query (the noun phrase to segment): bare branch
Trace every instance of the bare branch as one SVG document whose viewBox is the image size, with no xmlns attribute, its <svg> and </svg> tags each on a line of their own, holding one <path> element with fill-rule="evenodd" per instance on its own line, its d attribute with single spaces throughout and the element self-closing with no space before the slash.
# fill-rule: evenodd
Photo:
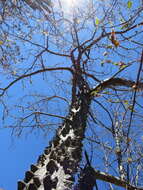
<svg viewBox="0 0 143 190">
<path fill-rule="evenodd" d="M 34 112 L 29 116 L 34 115 L 42 115 L 55 117 L 66 120 L 68 119 L 65 117 L 54 114 L 44 113 L 45 112 L 40 112 L 36 111 L 38 112 Z"/>
<path fill-rule="evenodd" d="M 25 0 L 25 1 L 33 10 L 37 9 L 44 12 L 46 14 L 47 14 L 51 13 L 51 9 L 50 11 L 52 5 L 50 0 Z"/>
<path fill-rule="evenodd" d="M 115 177 L 106 173 L 102 172 L 99 171 L 94 169 L 94 176 L 95 180 L 101 180 L 106 182 L 111 183 L 117 186 L 123 187 L 129 190 L 143 190 L 143 187 L 136 187 L 130 184 L 129 185 L 126 181 L 119 179 L 121 178 Z"/>
<path fill-rule="evenodd" d="M 25 78 L 36 75 L 37 74 L 49 71 L 63 70 L 70 71 L 72 73 L 73 73 L 72 69 L 68 67 L 59 67 L 55 68 L 46 68 L 39 70 L 33 72 L 28 74 L 23 75 L 14 80 L 10 83 L 4 88 L 0 88 L 0 89 L 2 92 L 0 95 L 1 96 L 3 96 L 6 91 L 12 86 L 19 81 Z"/>
<path fill-rule="evenodd" d="M 132 122 L 133 112 L 136 100 L 136 96 L 138 88 L 140 76 L 143 64 L 143 49 L 142 52 L 141 59 L 140 63 L 137 75 L 136 84 L 134 85 L 135 91 L 134 92 L 133 101 L 132 108 L 130 116 L 129 124 L 127 136 L 129 136 L 131 124 Z"/>
</svg>

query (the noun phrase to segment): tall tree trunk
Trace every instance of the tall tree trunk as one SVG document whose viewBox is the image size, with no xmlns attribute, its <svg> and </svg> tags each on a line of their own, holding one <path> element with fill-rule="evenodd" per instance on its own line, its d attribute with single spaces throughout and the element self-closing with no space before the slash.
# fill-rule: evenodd
<svg viewBox="0 0 143 190">
<path fill-rule="evenodd" d="M 63 125 L 58 128 L 56 135 L 51 142 L 49 147 L 45 149 L 44 154 L 40 156 L 36 165 L 31 165 L 31 170 L 26 172 L 24 181 L 18 181 L 18 190 L 50 190 L 54 189 L 59 190 L 66 190 L 71 189 L 72 185 L 74 181 L 74 174 L 76 173 L 79 163 L 81 159 L 82 147 L 82 140 L 83 140 L 86 127 L 86 123 L 90 104 L 91 100 L 89 93 L 87 93 L 89 88 L 87 84 L 85 84 L 84 79 L 80 76 L 75 75 L 76 79 L 76 83 L 74 88 L 78 88 L 76 95 L 72 100 L 70 110 L 68 115 L 63 123 Z M 78 86 L 77 83 L 77 77 L 78 79 Z M 72 80 L 75 81 L 75 78 Z"/>
</svg>

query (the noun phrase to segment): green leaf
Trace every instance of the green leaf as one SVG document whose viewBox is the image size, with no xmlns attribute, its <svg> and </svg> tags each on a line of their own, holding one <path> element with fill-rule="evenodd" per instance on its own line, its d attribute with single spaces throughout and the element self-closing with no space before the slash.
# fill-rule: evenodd
<svg viewBox="0 0 143 190">
<path fill-rule="evenodd" d="M 127 67 L 127 65 L 123 64 L 125 65 L 121 65 L 120 68 L 121 69 L 123 69 Z"/>
<path fill-rule="evenodd" d="M 132 104 L 127 107 L 130 111 L 135 112 L 137 112 L 133 109 L 133 105 Z"/>
<path fill-rule="evenodd" d="M 97 96 L 97 97 L 101 95 L 99 93 L 101 89 L 101 86 L 99 86 L 99 87 L 91 92 L 91 96 Z"/>
<path fill-rule="evenodd" d="M 103 60 L 101 63 L 102 68 L 104 66 L 105 62 Z"/>
<path fill-rule="evenodd" d="M 107 48 L 112 49 L 114 47 L 112 45 L 108 45 Z"/>
<path fill-rule="evenodd" d="M 133 3 L 131 2 L 133 1 L 128 1 L 127 4 L 127 8 L 131 9 L 129 8 L 131 8 Z"/>
<path fill-rule="evenodd" d="M 99 25 L 99 20 L 96 16 L 95 23 L 97 25 Z"/>
<path fill-rule="evenodd" d="M 124 24 L 121 28 L 121 29 L 125 29 L 128 28 L 129 24 L 127 23 L 128 24 Z"/>
<path fill-rule="evenodd" d="M 98 91 L 96 90 L 91 92 L 91 96 L 97 96 L 98 95 Z"/>
</svg>

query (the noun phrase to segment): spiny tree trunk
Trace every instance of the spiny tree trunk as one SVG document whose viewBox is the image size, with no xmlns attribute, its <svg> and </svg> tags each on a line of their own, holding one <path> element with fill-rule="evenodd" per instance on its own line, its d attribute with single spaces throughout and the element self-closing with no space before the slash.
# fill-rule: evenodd
<svg viewBox="0 0 143 190">
<path fill-rule="evenodd" d="M 48 148 L 45 149 L 44 154 L 39 157 L 37 165 L 32 165 L 31 170 L 26 172 L 24 181 L 18 181 L 18 190 L 53 190 L 51 189 L 62 190 L 71 189 L 74 181 L 74 175 L 77 171 L 78 165 L 81 159 L 82 147 L 82 141 L 84 136 L 89 108 L 91 101 L 91 97 L 90 97 L 88 84 L 85 82 L 81 74 L 75 72 L 73 80 L 73 90 L 72 88 L 73 94 L 72 101 L 69 113 L 62 125 L 58 129 L 56 135 Z"/>
</svg>

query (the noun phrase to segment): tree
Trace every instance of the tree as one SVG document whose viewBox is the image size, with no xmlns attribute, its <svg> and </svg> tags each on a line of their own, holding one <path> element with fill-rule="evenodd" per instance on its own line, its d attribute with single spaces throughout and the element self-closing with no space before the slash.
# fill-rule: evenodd
<svg viewBox="0 0 143 190">
<path fill-rule="evenodd" d="M 24 129 L 43 130 L 46 134 L 51 125 L 55 127 L 56 133 L 48 148 L 45 149 L 44 154 L 40 156 L 36 165 L 31 165 L 31 170 L 26 173 L 24 181 L 18 181 L 18 189 L 71 189 L 73 185 L 75 189 L 90 189 L 97 188 L 102 184 L 107 189 L 117 189 L 117 186 L 132 190 L 133 189 L 143 189 L 142 178 L 142 130 L 142 91 L 143 87 L 142 76 L 143 53 L 142 52 L 142 2 L 125 1 L 117 0 L 97 2 L 93 0 L 79 2 L 72 0 L 72 4 L 62 1 L 53 3 L 51 13 L 45 14 L 46 12 L 32 11 L 30 7 L 35 9 L 35 5 L 29 7 L 21 1 L 16 4 L 15 8 L 17 12 L 10 15 L 6 15 L 2 21 L 0 45 L 1 49 L 1 69 L 5 72 L 1 89 L 1 102 L 3 106 L 3 118 L 5 122 L 5 126 L 12 128 L 14 134 L 20 136 Z M 21 81 L 24 89 L 23 95 L 18 103 L 16 100 L 13 105 L 16 109 L 13 111 L 6 103 L 8 95 L 12 92 L 10 90 L 20 83 Z M 10 116 L 13 120 L 14 124 L 8 123 Z M 77 172 L 79 176 L 73 178 Z M 43 11 L 43 9 L 39 8 L 38 10 Z"/>
</svg>

